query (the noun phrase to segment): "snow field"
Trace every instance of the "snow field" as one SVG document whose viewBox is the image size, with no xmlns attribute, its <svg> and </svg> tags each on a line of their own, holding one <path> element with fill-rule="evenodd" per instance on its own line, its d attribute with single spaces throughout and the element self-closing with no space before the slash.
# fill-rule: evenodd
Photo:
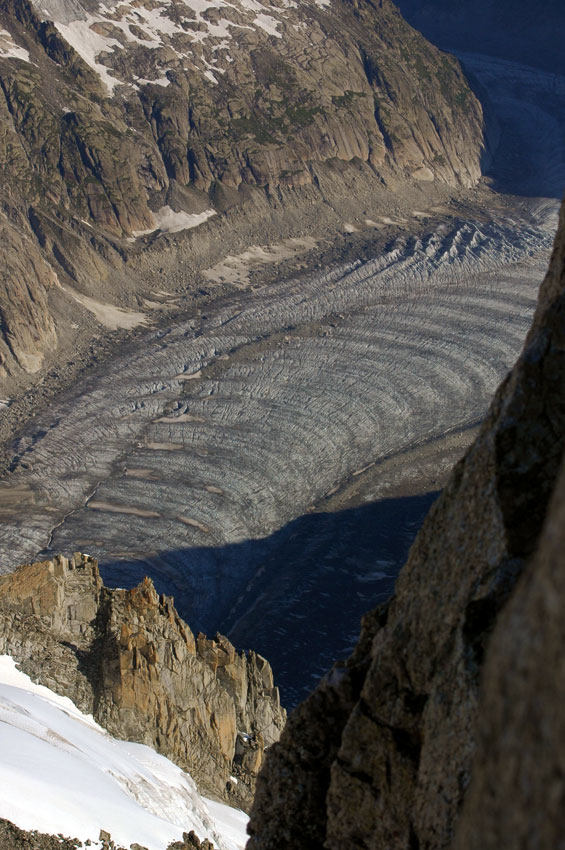
<svg viewBox="0 0 565 850">
<path fill-rule="evenodd" d="M 30 63 L 30 59 L 28 51 L 21 47 L 15 44 L 11 35 L 8 31 L 0 28 L 0 58 L 16 58 Z"/>
<path fill-rule="evenodd" d="M 193 829 L 200 838 L 208 838 L 221 850 L 243 850 L 246 842 L 246 814 L 200 798 L 191 776 L 147 746 L 116 740 L 91 718 L 79 711 L 71 701 L 35 684 L 17 668 L 11 656 L 0 656 L 0 784 L 3 790 L 0 800 L 0 815 L 24 829 L 91 840 L 97 848 L 100 829 L 108 831 L 116 843 L 127 847 L 136 842 L 150 850 L 165 850 L 169 843 L 182 838 L 182 833 Z"/>
<path fill-rule="evenodd" d="M 170 233 L 175 233 L 186 229 L 190 229 L 198 226 L 216 214 L 215 210 L 209 209 L 197 214 L 192 214 L 184 212 L 175 212 L 168 206 L 164 206 L 154 214 L 156 225 L 155 227 L 140 231 L 133 231 L 133 237 L 136 238 L 155 232 L 158 228 L 161 232 Z"/>
</svg>

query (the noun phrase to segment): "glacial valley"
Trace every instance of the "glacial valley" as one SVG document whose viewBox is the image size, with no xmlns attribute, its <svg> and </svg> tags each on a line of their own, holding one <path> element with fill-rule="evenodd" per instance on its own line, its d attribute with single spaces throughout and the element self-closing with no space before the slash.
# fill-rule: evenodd
<svg viewBox="0 0 565 850">
<path fill-rule="evenodd" d="M 469 54 L 460 58 L 489 97 L 500 134 L 488 184 L 469 191 L 465 203 L 437 206 L 363 224 L 376 233 L 372 252 L 325 268 L 309 268 L 255 288 L 243 287 L 167 328 L 152 329 L 85 376 L 25 425 L 10 447 L 11 467 L 0 482 L 0 568 L 6 572 L 38 555 L 81 550 L 97 557 L 106 583 L 130 587 L 149 573 L 158 589 L 173 594 L 180 612 L 195 631 L 223 631 L 237 646 L 251 646 L 270 660 L 286 706 L 296 703 L 336 657 L 344 657 L 357 637 L 360 614 L 389 596 L 412 539 L 454 459 L 467 447 L 494 391 L 520 351 L 535 308 L 538 287 L 547 266 L 565 174 L 565 78 L 508 62 Z"/>
</svg>

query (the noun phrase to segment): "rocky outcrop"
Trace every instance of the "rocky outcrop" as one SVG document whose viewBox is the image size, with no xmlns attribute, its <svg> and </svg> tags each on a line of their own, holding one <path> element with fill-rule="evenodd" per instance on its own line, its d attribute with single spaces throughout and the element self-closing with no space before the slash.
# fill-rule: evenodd
<svg viewBox="0 0 565 850">
<path fill-rule="evenodd" d="M 190 772 L 203 793 L 248 808 L 265 748 L 277 740 L 286 720 L 268 662 L 253 652 L 239 654 L 225 637 L 210 639 L 194 635 L 175 610 L 172 599 L 157 594 L 149 578 L 132 591 L 104 588 L 95 561 L 88 556 L 76 555 L 70 560 L 63 558 L 25 566 L 0 579 L 0 654 L 10 654 L 34 680 L 72 699 L 81 710 L 91 714 L 114 736 L 150 745 Z"/>
<path fill-rule="evenodd" d="M 386 608 L 368 618 L 372 625 L 349 662 L 334 669 L 309 699 L 291 717 L 279 744 L 272 747 L 261 774 L 251 818 L 249 850 L 286 847 L 335 850 L 366 848 L 450 848 L 459 822 L 458 848 L 558 846 L 557 831 L 562 823 L 562 749 L 551 744 L 563 741 L 561 708 L 562 588 L 562 485 L 555 487 L 565 442 L 565 213 L 564 209 L 549 273 L 541 289 L 535 320 L 518 363 L 498 391 L 478 437 L 429 514 L 397 582 L 395 595 Z M 479 699 L 485 656 L 496 628 L 484 677 L 481 709 Z M 546 522 L 552 492 L 556 501 Z M 475 755 L 474 778 L 467 795 Z"/>
<path fill-rule="evenodd" d="M 58 280 L 54 271 L 41 254 L 40 248 L 26 231 L 25 227 L 19 228 L 8 221 L 7 217 L 0 212 L 0 261 L 2 272 L 2 297 L 0 301 L 0 378 L 5 377 L 14 364 L 29 373 L 35 373 L 41 368 L 46 352 L 57 346 L 57 338 L 53 319 L 49 311 L 47 297 L 50 289 L 58 285 Z"/>
<path fill-rule="evenodd" d="M 39 833 L 35 831 L 24 831 L 5 819 L 0 819 L 0 850 L 77 850 L 83 846 L 78 840 L 59 836 L 50 835 Z"/>
<path fill-rule="evenodd" d="M 283 3 L 278 1 L 213 3 L 203 12 L 198 3 L 112 2 L 91 7 L 77 2 L 2 0 L 0 7 L 0 168 L 3 187 L 1 201 L 10 220 L 18 219 L 23 249 L 18 252 L 18 263 L 6 266 L 7 286 L 18 294 L 20 314 L 35 309 L 38 340 L 35 355 L 19 356 L 28 344 L 25 331 L 9 309 L 3 317 L 4 369 L 11 374 L 35 369 L 45 346 L 55 347 L 48 314 L 61 308 L 45 305 L 45 282 L 35 278 L 35 250 L 65 285 L 94 298 L 103 290 L 113 304 L 123 264 L 140 249 L 131 235 L 158 229 L 160 208 L 190 215 L 248 205 L 257 217 L 326 200 L 337 207 L 351 196 L 356 182 L 382 190 L 406 183 L 437 182 L 455 186 L 472 186 L 480 176 L 484 143 L 482 111 L 454 58 L 438 51 L 407 25 L 390 0 Z"/>
<path fill-rule="evenodd" d="M 0 850 L 82 850 L 86 847 L 91 845 L 90 841 L 85 844 L 77 839 L 40 833 L 34 830 L 30 831 L 22 830 L 6 819 L 0 819 Z M 214 845 L 207 839 L 200 840 L 193 831 L 189 833 L 184 833 L 182 841 L 174 842 L 168 846 L 167 850 L 214 850 Z M 102 850 L 147 850 L 138 844 L 133 844 L 126 848 L 116 845 L 109 834 L 102 829 L 99 840 Z"/>
<path fill-rule="evenodd" d="M 458 826 L 454 850 L 494 850 L 503 846 L 509 850 L 532 847 L 548 850 L 559 847 L 563 837 L 563 812 L 565 763 L 563 706 L 565 698 L 565 678 L 563 667 L 565 584 L 565 467 L 563 463 L 535 558 L 502 615 L 493 633 L 483 674 L 477 733 L 477 751 L 474 759 L 471 784 Z"/>
<path fill-rule="evenodd" d="M 189 833 L 184 833 L 182 841 L 172 843 L 166 850 L 214 850 L 214 846 L 207 838 L 202 841 L 195 835 L 194 830 Z"/>
</svg>

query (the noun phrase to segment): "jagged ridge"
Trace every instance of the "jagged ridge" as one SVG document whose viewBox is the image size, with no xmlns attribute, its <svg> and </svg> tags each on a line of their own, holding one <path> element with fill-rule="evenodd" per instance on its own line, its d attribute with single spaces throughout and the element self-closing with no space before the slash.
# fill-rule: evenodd
<svg viewBox="0 0 565 850">
<path fill-rule="evenodd" d="M 69 560 L 61 556 L 49 561 L 27 565 L 0 579 L 0 654 L 10 654 L 34 680 L 71 699 L 82 710 L 90 714 L 113 735 L 149 745 L 192 774 L 201 792 L 247 809 L 252 798 L 256 774 L 262 762 L 264 748 L 277 740 L 286 720 L 268 662 L 256 653 L 237 653 L 229 641 L 219 634 L 214 640 L 199 634 L 195 639 L 189 627 L 179 617 L 170 598 L 157 594 L 149 578 L 131 591 L 103 587 L 95 559 L 78 554 Z"/>
</svg>

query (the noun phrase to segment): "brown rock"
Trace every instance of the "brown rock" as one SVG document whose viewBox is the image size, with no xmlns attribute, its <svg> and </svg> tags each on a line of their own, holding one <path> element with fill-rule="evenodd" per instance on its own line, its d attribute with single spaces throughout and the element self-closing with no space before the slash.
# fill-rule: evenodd
<svg viewBox="0 0 565 850">
<path fill-rule="evenodd" d="M 188 833 L 184 833 L 182 842 L 175 842 L 169 845 L 168 850 L 215 850 L 214 845 L 207 839 L 200 840 L 192 830 Z"/>
<path fill-rule="evenodd" d="M 474 759 L 471 784 L 458 825 L 454 850 L 517 850 L 528 847 L 553 850 L 562 846 L 565 822 L 564 808 L 565 794 L 565 675 L 563 655 L 565 640 L 565 470 L 563 463 L 535 558 L 520 581 L 510 602 L 500 617 L 492 636 L 483 673 L 478 718 L 477 751 Z"/>
<path fill-rule="evenodd" d="M 90 713 L 115 736 L 148 744 L 189 771 L 203 792 L 248 807 L 265 746 L 277 740 L 286 719 L 267 662 L 253 653 L 238 653 L 224 636 L 211 641 L 199 635 L 199 648 L 189 627 L 179 617 L 170 598 L 158 595 L 149 578 L 131 591 L 104 588 L 94 559 L 77 554 L 69 561 L 63 557 L 22 567 L 14 573 L 0 578 L 0 652 L 11 654 L 33 679 L 73 699 L 80 708 Z M 221 667 L 209 661 L 217 657 L 223 661 Z"/>
<path fill-rule="evenodd" d="M 45 260 L 31 236 L 8 222 L 0 212 L 0 261 L 2 272 L 0 311 L 0 379 L 11 373 L 15 364 L 28 373 L 35 373 L 40 369 L 46 353 L 57 347 L 57 337 L 53 320 L 49 312 L 47 298 L 49 290 L 58 285 L 57 276 Z"/>
<path fill-rule="evenodd" d="M 7 820 L 0 818 L 0 850 L 78 850 L 91 846 L 92 842 L 88 839 L 83 843 L 77 839 L 66 838 L 61 835 L 51 835 L 30 831 L 22 830 Z M 214 846 L 208 839 L 200 840 L 193 831 L 189 833 L 184 833 L 182 842 L 172 842 L 166 850 L 215 850 Z M 114 844 L 108 831 L 100 830 L 99 840 L 107 850 L 128 850 Z M 136 843 L 130 845 L 129 850 L 147 850 L 147 848 Z"/>
<path fill-rule="evenodd" d="M 0 850 L 78 850 L 84 845 L 77 839 L 65 838 L 61 836 L 43 834 L 36 831 L 25 831 L 20 829 L 9 821 L 4 819 L 0 819 Z"/>
</svg>

